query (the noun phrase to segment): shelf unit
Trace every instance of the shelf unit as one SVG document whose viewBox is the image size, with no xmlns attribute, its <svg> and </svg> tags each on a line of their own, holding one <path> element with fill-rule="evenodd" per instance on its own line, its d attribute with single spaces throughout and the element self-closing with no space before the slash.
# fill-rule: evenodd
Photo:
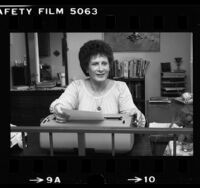
<svg viewBox="0 0 200 188">
<path fill-rule="evenodd" d="M 161 96 L 166 97 L 177 97 L 181 96 L 181 94 L 185 92 L 186 88 L 186 73 L 184 72 L 161 72 Z"/>
<path fill-rule="evenodd" d="M 125 78 L 121 77 L 123 78 L 113 78 L 114 80 L 123 81 L 126 83 L 132 95 L 133 100 L 135 104 L 142 113 L 145 114 L 145 79 L 144 77 L 136 78 Z"/>
</svg>

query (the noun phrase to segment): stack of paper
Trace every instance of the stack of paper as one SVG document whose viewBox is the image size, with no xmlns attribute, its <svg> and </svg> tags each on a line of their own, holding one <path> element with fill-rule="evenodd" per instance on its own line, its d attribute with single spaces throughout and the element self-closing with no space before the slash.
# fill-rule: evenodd
<svg viewBox="0 0 200 188">
<path fill-rule="evenodd" d="M 149 123 L 149 128 L 169 128 L 171 124 L 172 123 L 161 123 L 151 122 L 153 123 Z"/>
<path fill-rule="evenodd" d="M 70 110 L 62 108 L 62 109 L 64 113 L 64 117 L 65 115 L 67 119 L 70 120 L 104 120 L 104 117 L 102 113 L 100 112 L 83 111 L 77 110 Z"/>
<path fill-rule="evenodd" d="M 173 123 L 174 124 L 170 123 L 163 123 L 151 122 L 153 123 L 149 123 L 149 128 L 182 128 L 182 126 L 178 126 L 177 124 Z"/>
</svg>

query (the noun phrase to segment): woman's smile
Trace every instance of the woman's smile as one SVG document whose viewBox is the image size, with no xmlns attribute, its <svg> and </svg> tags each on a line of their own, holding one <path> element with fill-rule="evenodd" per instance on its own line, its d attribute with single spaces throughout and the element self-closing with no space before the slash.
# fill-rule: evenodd
<svg viewBox="0 0 200 188">
<path fill-rule="evenodd" d="M 104 76 L 106 74 L 104 73 L 102 74 L 95 74 L 98 76 Z"/>
</svg>

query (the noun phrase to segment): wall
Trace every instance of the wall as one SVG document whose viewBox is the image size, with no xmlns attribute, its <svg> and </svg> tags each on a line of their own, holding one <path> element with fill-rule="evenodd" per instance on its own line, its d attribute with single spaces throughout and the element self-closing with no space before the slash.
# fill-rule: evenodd
<svg viewBox="0 0 200 188">
<path fill-rule="evenodd" d="M 63 36 L 63 33 L 50 33 L 50 41 L 51 49 L 50 56 L 48 57 L 40 58 L 40 63 L 45 63 L 51 65 L 52 71 L 52 75 L 53 77 L 57 77 L 57 72 L 64 72 L 65 70 L 64 66 L 62 64 L 62 51 L 61 40 Z M 11 33 L 10 40 L 10 85 L 12 88 L 12 81 L 11 66 L 13 66 L 15 60 L 20 61 L 24 60 L 24 55 L 26 55 L 25 37 L 25 33 Z M 28 33 L 29 48 L 30 64 L 31 75 L 32 75 L 36 72 L 35 67 L 36 58 L 35 55 L 35 44 L 34 33 Z M 59 56 L 56 56 L 52 53 L 56 50 L 60 52 Z M 36 79 L 32 77 L 32 80 Z"/>
<path fill-rule="evenodd" d="M 172 69 L 176 68 L 174 61 L 174 57 L 183 57 L 183 61 L 182 68 L 187 71 L 187 90 L 190 91 L 192 87 L 191 88 L 190 74 L 192 66 L 191 61 L 192 61 L 191 46 L 191 37 L 190 33 L 161 33 L 160 38 L 160 52 L 138 52 L 136 53 L 132 52 L 114 53 L 114 58 L 119 60 L 119 61 L 132 59 L 133 57 L 140 58 L 148 59 L 151 63 L 147 72 L 146 77 L 146 85 L 145 92 L 146 90 L 145 98 L 147 99 L 151 96 L 160 96 L 160 62 L 171 62 Z M 85 76 L 81 69 L 79 65 L 78 54 L 80 47 L 87 41 L 93 39 L 103 39 L 103 33 L 67 33 L 67 41 L 69 50 L 68 53 L 68 77 L 69 81 L 76 79 L 85 78 Z M 57 77 L 57 72 L 64 72 L 64 67 L 62 64 L 62 49 L 61 45 L 62 33 L 50 33 L 51 55 L 52 56 L 40 59 L 40 62 L 49 64 L 52 68 L 53 77 Z M 25 46 L 25 40 L 24 33 L 13 33 L 11 39 L 11 46 L 10 50 L 11 58 L 11 65 L 15 59 L 22 59 L 26 53 Z M 60 56 L 56 56 L 52 53 L 56 50 L 60 51 Z M 34 60 L 31 53 L 30 52 L 30 57 Z"/>
<path fill-rule="evenodd" d="M 171 62 L 172 71 L 177 68 L 174 62 L 174 57 L 183 57 L 183 63 L 181 67 L 187 71 L 187 89 L 189 92 L 191 88 L 190 79 L 190 50 L 191 52 L 190 46 L 191 42 L 190 41 L 190 33 L 161 33 L 160 38 L 160 52 L 136 52 L 138 53 L 130 52 L 126 52 L 114 53 L 114 58 L 120 60 L 118 61 L 129 60 L 134 57 L 139 58 L 143 58 L 149 60 L 151 63 L 148 70 L 146 76 L 146 80 L 145 97 L 147 100 L 151 96 L 160 96 L 160 62 Z M 69 48 L 68 55 L 69 80 L 77 79 L 85 77 L 79 65 L 78 54 L 79 49 L 83 44 L 85 42 L 91 39 L 103 39 L 103 33 L 67 33 L 68 43 Z"/>
<path fill-rule="evenodd" d="M 52 76 L 55 77 L 57 77 L 57 73 L 60 72 L 65 72 L 65 68 L 62 64 L 62 43 L 63 33 L 50 33 L 50 55 L 51 56 L 47 57 L 40 58 L 40 63 L 42 64 L 46 64 L 51 65 L 52 72 Z M 54 55 L 54 51 L 57 50 L 60 54 L 57 56 Z"/>
<path fill-rule="evenodd" d="M 19 63 L 19 61 L 23 61 L 24 57 L 25 54 L 26 56 L 25 40 L 25 34 L 23 33 L 11 33 L 10 36 L 10 87 L 12 87 L 12 73 L 11 68 L 14 64 L 14 62 L 16 59 Z"/>
</svg>

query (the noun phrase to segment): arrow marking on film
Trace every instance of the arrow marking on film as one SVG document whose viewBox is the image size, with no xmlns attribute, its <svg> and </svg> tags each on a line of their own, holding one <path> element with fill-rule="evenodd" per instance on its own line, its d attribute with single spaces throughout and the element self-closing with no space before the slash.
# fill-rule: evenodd
<svg viewBox="0 0 200 188">
<path fill-rule="evenodd" d="M 41 178 L 37 177 L 36 179 L 31 179 L 28 181 L 32 181 L 38 183 L 39 183 L 43 181 L 45 181 Z"/>
<path fill-rule="evenodd" d="M 141 179 L 143 178 L 136 177 L 128 179 L 128 181 L 134 181 L 136 183 L 143 180 Z"/>
</svg>

